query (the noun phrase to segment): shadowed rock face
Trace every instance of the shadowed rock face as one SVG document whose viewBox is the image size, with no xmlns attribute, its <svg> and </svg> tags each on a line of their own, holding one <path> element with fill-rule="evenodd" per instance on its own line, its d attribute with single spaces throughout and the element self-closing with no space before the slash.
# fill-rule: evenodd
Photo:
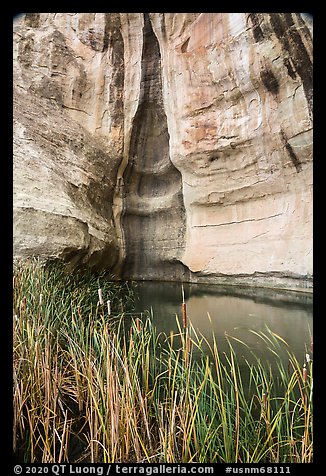
<svg viewBox="0 0 326 476">
<path fill-rule="evenodd" d="M 15 92 L 14 105 L 14 124 L 15 132 L 13 145 L 15 158 L 13 171 L 14 175 L 14 257 L 26 258 L 35 255 L 45 259 L 60 257 L 74 265 L 79 265 L 86 262 L 97 268 L 103 267 L 112 268 L 117 260 L 119 252 L 112 214 L 112 190 L 114 186 L 117 168 L 106 149 L 105 144 L 70 119 L 59 107 L 54 108 L 44 99 L 23 94 L 19 90 Z"/>
<path fill-rule="evenodd" d="M 76 264 L 88 263 L 92 266 L 113 270 L 119 276 L 136 279 L 164 279 L 280 286 L 310 286 L 312 272 L 312 22 L 301 14 L 279 13 L 151 13 L 105 13 L 36 13 L 23 15 L 14 24 L 14 256 L 61 257 Z"/>
<path fill-rule="evenodd" d="M 161 70 L 161 60 L 158 41 L 153 31 L 149 17 L 145 14 L 143 45 L 141 64 L 141 77 L 139 106 L 134 119 L 131 135 L 128 166 L 125 171 L 124 178 L 123 228 L 125 237 L 126 256 L 123 268 L 123 277 L 135 279 L 142 277 L 149 279 L 163 279 L 167 277 L 175 279 L 184 278 L 185 268 L 180 262 L 184 249 L 185 227 L 185 211 L 183 203 L 181 174 L 172 163 L 169 156 L 169 136 L 166 116 L 163 104 Z"/>
</svg>

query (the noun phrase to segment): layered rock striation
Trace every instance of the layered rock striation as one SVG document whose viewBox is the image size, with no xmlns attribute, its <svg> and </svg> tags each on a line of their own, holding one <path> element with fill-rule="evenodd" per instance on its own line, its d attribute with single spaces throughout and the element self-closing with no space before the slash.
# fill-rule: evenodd
<svg viewBox="0 0 326 476">
<path fill-rule="evenodd" d="M 186 215 L 183 200 L 181 172 L 171 163 L 169 147 L 170 140 L 162 94 L 161 59 L 158 40 L 154 33 L 148 14 L 144 14 L 143 41 L 139 102 L 132 126 L 129 151 L 129 159 L 123 177 L 123 216 L 121 225 L 124 231 L 125 249 L 125 257 L 121 274 L 128 278 L 136 278 L 143 274 L 149 279 L 180 279 L 187 270 L 181 262 L 185 244 L 185 221 Z"/>
<path fill-rule="evenodd" d="M 123 278 L 176 280 L 309 287 L 312 278 L 312 26 L 310 18 L 300 14 L 232 13 L 62 14 L 27 14 L 14 21 L 14 254 L 18 257 L 30 256 L 61 257 L 76 264 L 86 263 L 111 270 Z"/>
</svg>

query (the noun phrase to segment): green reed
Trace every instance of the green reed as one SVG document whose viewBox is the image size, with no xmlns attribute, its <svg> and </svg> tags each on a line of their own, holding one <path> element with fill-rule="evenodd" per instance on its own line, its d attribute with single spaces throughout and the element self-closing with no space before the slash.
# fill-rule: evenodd
<svg viewBox="0 0 326 476">
<path fill-rule="evenodd" d="M 129 285 L 110 281 L 102 274 L 68 272 L 63 265 L 44 266 L 36 261 L 17 264 L 14 269 L 14 448 L 19 460 L 31 462 L 194 462 L 241 462 L 246 463 L 269 462 L 311 462 L 313 458 L 312 415 L 312 354 L 305 349 L 305 362 L 299 362 L 282 338 L 268 329 L 255 334 L 270 351 L 275 363 L 264 362 L 253 354 L 241 367 L 233 343 L 236 339 L 227 335 L 229 351 L 221 354 L 214 336 L 209 340 L 195 331 L 190 322 L 178 323 L 179 329 L 175 335 L 158 334 L 149 316 L 144 313 L 141 319 L 128 313 L 133 300 Z M 110 299 L 112 311 L 109 316 L 105 301 Z M 103 304 L 99 304 L 98 288 L 102 290 Z M 280 355 L 285 351 L 288 357 L 286 365 Z"/>
</svg>

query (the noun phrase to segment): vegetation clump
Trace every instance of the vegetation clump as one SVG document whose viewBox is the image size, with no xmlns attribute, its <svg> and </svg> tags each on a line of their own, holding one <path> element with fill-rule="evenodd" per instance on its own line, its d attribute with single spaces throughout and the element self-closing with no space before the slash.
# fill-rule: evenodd
<svg viewBox="0 0 326 476">
<path fill-rule="evenodd" d="M 214 335 L 211 342 L 196 332 L 191 323 L 179 324 L 179 333 L 168 335 L 157 332 L 151 318 L 145 314 L 137 316 L 130 313 L 133 297 L 129 284 L 110 281 L 102 274 L 68 272 L 61 264 L 45 266 L 36 261 L 16 264 L 14 268 L 14 357 L 13 372 L 14 410 L 14 449 L 17 459 L 22 462 L 120 462 L 165 463 L 187 462 L 258 463 L 313 462 L 312 411 L 312 353 L 306 349 L 304 362 L 299 362 L 283 339 L 268 329 L 255 334 L 265 342 L 276 362 L 276 366 L 263 362 L 252 353 L 252 360 L 246 360 L 245 373 L 232 344 L 232 338 L 228 336 L 229 352 L 220 354 Z M 286 363 L 279 356 L 285 349 L 289 358 Z"/>
</svg>

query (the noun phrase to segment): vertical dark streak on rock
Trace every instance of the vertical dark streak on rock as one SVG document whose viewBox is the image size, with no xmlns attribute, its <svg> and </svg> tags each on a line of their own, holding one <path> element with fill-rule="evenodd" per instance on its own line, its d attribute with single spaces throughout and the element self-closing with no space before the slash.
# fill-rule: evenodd
<svg viewBox="0 0 326 476">
<path fill-rule="evenodd" d="M 260 72 L 260 75 L 262 82 L 267 90 L 271 93 L 277 95 L 279 91 L 279 84 L 274 74 L 271 69 L 267 68 Z"/>
<path fill-rule="evenodd" d="M 287 69 L 289 75 L 294 81 L 297 77 L 297 75 L 295 71 L 292 66 L 290 61 L 289 58 L 284 58 L 283 63 L 284 65 Z"/>
<path fill-rule="evenodd" d="M 118 127 L 120 126 L 123 113 L 124 80 L 125 71 L 124 70 L 124 45 L 121 30 L 121 24 L 120 15 L 115 13 L 115 14 L 109 13 L 111 14 L 106 14 L 105 25 L 105 35 L 104 42 L 105 48 L 111 47 L 111 62 L 113 66 L 112 85 L 111 83 L 109 99 L 110 104 L 114 104 L 114 109 L 110 111 L 111 117 L 111 128 Z"/>
<path fill-rule="evenodd" d="M 260 26 L 260 22 L 261 22 L 259 15 L 260 14 L 254 13 L 250 13 L 248 16 L 248 17 L 251 21 L 252 25 L 252 31 L 254 38 L 255 42 L 258 43 L 264 39 L 263 31 L 262 30 Z"/>
<path fill-rule="evenodd" d="M 103 45 L 103 51 L 107 50 L 111 36 L 111 15 L 106 13 L 105 16 L 104 38 Z"/>
<path fill-rule="evenodd" d="M 161 29 L 162 37 L 163 41 L 165 41 L 167 37 L 166 31 L 165 18 L 165 14 L 163 13 L 158 14 L 160 15 L 161 23 Z"/>
<path fill-rule="evenodd" d="M 154 279 L 158 280 L 181 279 L 187 270 L 179 260 L 184 248 L 185 222 L 185 211 L 183 202 L 181 173 L 173 166 L 169 156 L 169 135 L 163 101 L 161 69 L 161 60 L 159 44 L 152 27 L 149 15 L 144 13 L 143 44 L 139 106 L 134 118 L 130 142 L 129 161 L 124 174 L 124 198 L 122 222 L 125 239 L 125 260 L 122 271 L 122 277 L 132 279 Z"/>
<path fill-rule="evenodd" d="M 292 14 L 288 13 L 272 13 L 269 14 L 271 26 L 280 42 L 284 51 L 291 60 L 293 66 L 290 70 L 286 64 L 290 76 L 293 78 L 295 72 L 300 76 L 307 101 L 310 117 L 312 120 L 313 100 L 313 67 L 311 59 L 302 39 L 302 35 L 310 35 L 308 28 L 301 21 L 302 27 L 300 31 L 299 31 L 293 20 Z"/>
<path fill-rule="evenodd" d="M 283 130 L 281 130 L 281 135 L 283 140 L 285 144 L 285 147 L 292 162 L 295 168 L 297 173 L 298 173 L 302 170 L 302 166 L 292 147 L 288 141 L 287 137 L 285 135 Z"/>
</svg>

